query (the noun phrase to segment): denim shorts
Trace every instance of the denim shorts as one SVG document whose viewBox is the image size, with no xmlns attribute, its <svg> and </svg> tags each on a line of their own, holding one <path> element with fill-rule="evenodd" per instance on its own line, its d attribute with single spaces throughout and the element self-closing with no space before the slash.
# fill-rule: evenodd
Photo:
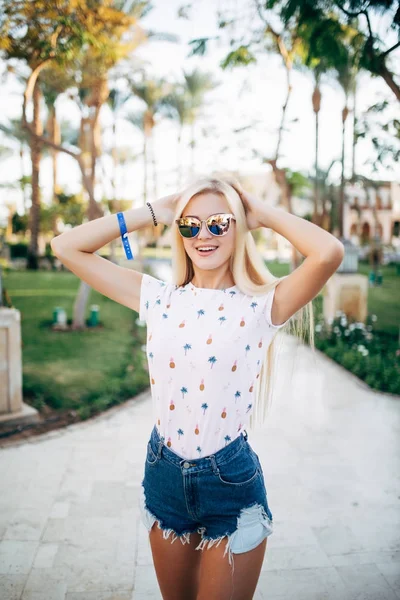
<svg viewBox="0 0 400 600">
<path fill-rule="evenodd" d="M 165 540 L 172 534 L 171 543 L 178 539 L 183 543 L 190 543 L 190 534 L 196 532 L 201 534 L 201 543 L 195 548 L 200 550 L 220 543 L 227 535 L 227 541 L 224 556 L 228 553 L 229 564 L 232 564 L 232 554 L 246 552 L 255 548 L 269 535 L 273 532 L 273 517 L 268 505 L 263 472 L 259 459 L 247 440 L 247 433 L 242 433 L 230 443 L 213 454 L 205 457 L 188 460 L 179 456 L 164 444 L 164 439 L 160 437 L 156 426 L 154 426 L 147 447 L 143 480 L 141 486 L 140 506 L 141 520 L 149 532 L 156 520 Z"/>
</svg>

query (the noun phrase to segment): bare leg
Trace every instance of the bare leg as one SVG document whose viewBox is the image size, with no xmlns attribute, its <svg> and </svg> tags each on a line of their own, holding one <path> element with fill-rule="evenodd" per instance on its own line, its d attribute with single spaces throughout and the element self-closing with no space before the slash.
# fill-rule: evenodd
<svg viewBox="0 0 400 600">
<path fill-rule="evenodd" d="M 200 543 L 201 537 L 197 532 L 190 534 L 190 543 L 183 544 L 179 539 L 175 539 L 171 544 L 171 538 L 164 539 L 162 531 L 155 522 L 150 532 L 150 542 L 157 579 L 159 584 L 163 600 L 196 600 L 199 577 L 199 567 L 202 552 L 195 550 L 196 546 Z"/>
<path fill-rule="evenodd" d="M 222 541 L 219 545 L 204 549 L 201 555 L 199 590 L 197 600 L 252 600 L 257 585 L 265 553 L 267 542 L 267 537 L 257 547 L 250 551 L 244 553 L 232 555 L 233 565 L 229 565 L 227 553 L 223 558 L 226 542 Z"/>
</svg>

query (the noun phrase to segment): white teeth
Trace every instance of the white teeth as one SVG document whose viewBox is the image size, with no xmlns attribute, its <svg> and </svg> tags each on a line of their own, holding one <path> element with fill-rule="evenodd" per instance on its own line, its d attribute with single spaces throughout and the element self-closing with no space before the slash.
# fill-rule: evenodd
<svg viewBox="0 0 400 600">
<path fill-rule="evenodd" d="M 204 250 L 204 251 L 208 250 L 212 250 L 217 248 L 215 247 L 203 247 L 201 248 L 196 248 L 200 251 Z"/>
</svg>

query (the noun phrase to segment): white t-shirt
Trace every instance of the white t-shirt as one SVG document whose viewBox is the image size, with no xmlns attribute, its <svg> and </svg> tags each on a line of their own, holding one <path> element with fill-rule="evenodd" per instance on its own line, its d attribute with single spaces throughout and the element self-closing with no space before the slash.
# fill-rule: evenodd
<svg viewBox="0 0 400 600">
<path fill-rule="evenodd" d="M 271 325 L 271 310 L 275 288 L 263 295 L 251 296 L 242 293 L 236 285 L 222 290 L 199 288 L 190 283 L 185 286 L 180 286 L 160 280 L 144 273 L 142 278 L 139 319 L 147 323 L 147 344 L 146 348 L 153 406 L 153 417 L 159 433 L 168 447 L 183 458 L 191 459 L 207 456 L 217 451 L 235 439 L 246 426 L 253 407 L 256 385 L 265 352 L 277 332 L 287 321 L 279 325 Z"/>
</svg>

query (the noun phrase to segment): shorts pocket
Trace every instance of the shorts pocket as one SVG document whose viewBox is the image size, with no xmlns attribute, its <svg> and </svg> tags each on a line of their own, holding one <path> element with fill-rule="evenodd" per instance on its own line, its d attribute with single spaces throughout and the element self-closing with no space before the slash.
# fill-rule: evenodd
<svg viewBox="0 0 400 600">
<path fill-rule="evenodd" d="M 146 463 L 150 466 L 154 466 L 158 461 L 159 459 L 158 454 L 155 454 L 152 448 L 150 441 L 149 441 L 147 445 Z"/>
<path fill-rule="evenodd" d="M 221 482 L 227 485 L 236 486 L 243 486 L 249 484 L 254 481 L 260 476 L 260 472 L 258 464 L 250 452 L 248 452 L 246 446 L 228 461 L 217 465 L 218 472 L 217 473 Z"/>
</svg>

